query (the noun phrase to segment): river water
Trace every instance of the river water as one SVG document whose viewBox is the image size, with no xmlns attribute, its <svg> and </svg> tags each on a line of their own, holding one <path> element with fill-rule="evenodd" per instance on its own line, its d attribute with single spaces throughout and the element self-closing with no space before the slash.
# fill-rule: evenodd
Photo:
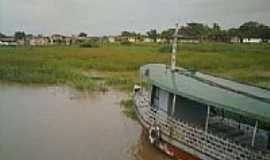
<svg viewBox="0 0 270 160">
<path fill-rule="evenodd" d="M 143 133 L 142 128 L 139 123 L 128 118 L 122 112 L 119 103 L 122 99 L 128 96 L 122 92 L 112 91 L 101 93 L 84 94 L 73 90 L 61 87 L 51 86 L 24 86 L 16 84 L 0 84 L 0 160 L 166 160 L 169 158 L 149 144 Z"/>
</svg>

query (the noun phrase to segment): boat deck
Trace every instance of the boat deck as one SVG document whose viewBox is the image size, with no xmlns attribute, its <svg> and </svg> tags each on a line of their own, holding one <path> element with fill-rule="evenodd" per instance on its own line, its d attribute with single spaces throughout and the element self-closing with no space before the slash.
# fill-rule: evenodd
<svg viewBox="0 0 270 160">
<path fill-rule="evenodd" d="M 248 126 L 242 127 L 243 124 L 239 125 L 231 120 L 227 119 L 215 118 L 213 118 L 209 120 L 209 132 L 225 139 L 229 139 L 234 142 L 243 146 L 257 150 L 263 151 L 267 151 L 267 146 L 268 138 L 266 134 L 263 134 L 263 130 L 261 134 L 257 134 L 255 138 L 255 142 L 254 147 L 251 147 L 252 136 L 253 128 Z"/>
<path fill-rule="evenodd" d="M 134 94 L 134 101 L 137 114 L 140 121 L 145 127 L 156 125 L 160 126 L 163 138 L 175 146 L 180 148 L 187 152 L 192 153 L 202 159 L 206 159 L 231 160 L 235 159 L 240 160 L 270 160 L 270 153 L 260 149 L 265 147 L 266 140 L 264 136 L 259 134 L 256 137 L 257 142 L 253 148 L 249 147 L 251 142 L 251 132 L 244 132 L 240 130 L 233 124 L 227 120 L 220 121 L 219 119 L 210 119 L 209 128 L 207 133 L 200 127 L 195 127 L 185 122 L 177 120 L 169 116 L 162 111 L 156 110 L 151 107 L 148 92 L 140 91 Z"/>
</svg>

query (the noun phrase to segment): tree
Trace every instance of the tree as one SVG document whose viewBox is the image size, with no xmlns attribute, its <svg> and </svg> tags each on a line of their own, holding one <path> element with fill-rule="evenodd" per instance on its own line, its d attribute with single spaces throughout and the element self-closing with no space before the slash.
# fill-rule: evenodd
<svg viewBox="0 0 270 160">
<path fill-rule="evenodd" d="M 241 35 L 241 31 L 237 28 L 231 28 L 226 32 L 228 32 L 228 36 L 233 37 L 243 37 Z"/>
<path fill-rule="evenodd" d="M 135 37 L 140 36 L 140 34 L 135 32 L 123 31 L 121 32 L 121 36 L 128 37 Z"/>
<path fill-rule="evenodd" d="M 140 33 L 137 33 L 136 35 L 136 39 L 140 41 L 143 41 L 144 37 L 145 36 Z"/>
<path fill-rule="evenodd" d="M 153 29 L 152 29 L 146 33 L 148 37 L 154 40 L 154 42 L 156 42 L 158 37 L 159 37 L 159 33 L 158 35 L 157 30 Z"/>
<path fill-rule="evenodd" d="M 122 31 L 121 34 L 121 36 L 127 37 L 131 35 L 131 33 L 127 31 Z"/>
<path fill-rule="evenodd" d="M 172 38 L 175 32 L 175 29 L 171 28 L 172 29 L 165 30 L 161 32 L 160 37 L 166 39 L 168 41 Z"/>
<path fill-rule="evenodd" d="M 205 25 L 201 23 L 187 23 L 187 26 L 181 27 L 180 31 L 181 35 L 187 36 L 198 37 L 201 39 L 207 39 L 211 31 L 211 28 L 206 25 Z"/>
<path fill-rule="evenodd" d="M 81 32 L 81 34 L 80 32 L 78 36 L 81 37 L 87 37 L 87 34 L 83 32 Z"/>
<path fill-rule="evenodd" d="M 239 27 L 239 29 L 241 33 L 242 37 L 251 38 L 263 38 L 261 39 L 266 40 L 270 39 L 270 27 L 263 24 L 257 23 L 259 22 L 249 21 L 251 22 L 247 22 L 243 24 Z"/>
<path fill-rule="evenodd" d="M 216 41 L 225 42 L 227 42 L 229 40 L 229 36 L 227 31 L 226 30 L 222 30 L 220 26 L 218 25 L 220 24 L 214 23 L 212 28 L 211 28 L 209 32 L 208 39 Z"/>
<path fill-rule="evenodd" d="M 17 31 L 17 33 L 16 31 L 14 35 L 15 39 L 16 40 L 20 40 L 25 39 L 26 35 L 23 31 Z"/>
<path fill-rule="evenodd" d="M 259 33 L 258 33 L 260 38 L 261 38 L 265 41 L 269 40 L 270 38 L 270 27 L 262 24 L 259 26 Z"/>
<path fill-rule="evenodd" d="M 218 23 L 213 23 L 213 27 L 212 30 L 217 32 L 221 30 L 221 28 Z"/>
<path fill-rule="evenodd" d="M 257 22 L 249 21 L 251 22 L 247 22 L 241 25 L 239 29 L 243 37 L 250 38 L 260 38 L 259 36 L 260 30 L 260 26 L 262 25 Z"/>
</svg>

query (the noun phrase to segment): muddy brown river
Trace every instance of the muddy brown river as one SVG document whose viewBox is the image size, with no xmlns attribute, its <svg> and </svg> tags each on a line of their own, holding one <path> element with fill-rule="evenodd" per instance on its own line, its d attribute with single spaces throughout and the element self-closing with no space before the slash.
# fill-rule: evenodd
<svg viewBox="0 0 270 160">
<path fill-rule="evenodd" d="M 149 144 L 143 133 L 142 128 L 139 123 L 128 118 L 122 113 L 119 103 L 121 99 L 128 96 L 123 93 L 115 91 L 111 91 L 104 93 L 83 94 L 70 89 L 60 87 L 36 86 L 24 86 L 16 84 L 0 84 L 0 160 L 168 160 L 168 157 Z"/>
</svg>

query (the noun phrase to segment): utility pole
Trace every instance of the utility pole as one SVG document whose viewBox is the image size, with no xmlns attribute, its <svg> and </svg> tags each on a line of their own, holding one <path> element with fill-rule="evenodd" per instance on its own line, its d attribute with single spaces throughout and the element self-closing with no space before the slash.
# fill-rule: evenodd
<svg viewBox="0 0 270 160">
<path fill-rule="evenodd" d="M 176 54 L 177 48 L 178 34 L 179 26 L 177 23 L 176 25 L 174 37 L 172 48 L 171 64 L 171 70 L 174 71 L 176 67 Z"/>
<path fill-rule="evenodd" d="M 177 23 L 176 26 L 175 30 L 173 43 L 172 48 L 171 65 L 171 71 L 173 72 L 175 71 L 176 67 L 176 53 L 177 49 L 178 33 L 179 27 Z M 174 94 L 173 97 L 172 102 L 172 106 L 170 116 L 173 117 L 174 115 L 175 110 L 176 98 L 176 94 Z M 172 80 L 174 88 L 176 89 L 175 76 L 174 72 L 173 74 L 171 74 L 172 76 Z M 170 133 L 171 137 L 174 131 L 174 129 L 172 125 L 170 128 Z M 167 118 L 169 118 L 168 116 Z"/>
</svg>

